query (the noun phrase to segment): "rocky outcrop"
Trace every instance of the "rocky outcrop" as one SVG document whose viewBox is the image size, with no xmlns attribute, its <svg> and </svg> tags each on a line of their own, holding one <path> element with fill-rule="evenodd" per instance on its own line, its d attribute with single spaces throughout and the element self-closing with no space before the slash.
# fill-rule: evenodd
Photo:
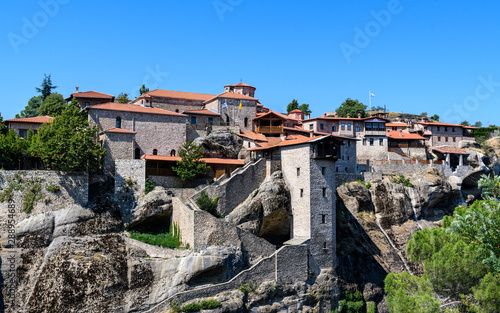
<svg viewBox="0 0 500 313">
<path fill-rule="evenodd" d="M 139 204 L 133 208 L 130 214 L 130 226 L 136 229 L 144 231 L 152 229 L 158 229 L 164 227 L 169 227 L 171 220 L 173 206 L 172 205 L 172 193 L 164 188 L 159 186 L 157 186 L 140 200 Z"/>
<path fill-rule="evenodd" d="M 228 222 L 252 233 L 258 236 L 266 238 L 271 241 L 283 241 L 290 238 L 290 218 L 291 213 L 290 198 L 290 193 L 283 178 L 281 171 L 277 171 L 265 180 L 258 189 L 251 193 L 247 199 L 237 207 L 225 218 Z"/>
<path fill-rule="evenodd" d="M 200 137 L 196 138 L 193 142 L 203 147 L 205 155 L 211 157 L 236 158 L 243 145 L 243 140 L 237 135 L 233 133 L 228 129 L 215 131 L 204 137 Z"/>
</svg>

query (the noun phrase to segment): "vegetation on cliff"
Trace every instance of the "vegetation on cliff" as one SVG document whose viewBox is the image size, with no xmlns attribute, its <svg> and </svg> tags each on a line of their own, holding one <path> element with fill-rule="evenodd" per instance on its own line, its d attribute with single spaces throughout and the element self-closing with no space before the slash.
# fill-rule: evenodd
<svg viewBox="0 0 500 313">
<path fill-rule="evenodd" d="M 203 157 L 203 151 L 202 147 L 188 141 L 186 141 L 179 150 L 179 156 L 182 158 L 181 161 L 176 162 L 176 166 L 173 167 L 173 171 L 184 181 L 188 181 L 192 180 L 196 178 L 205 176 L 208 169 L 208 165 L 200 159 Z"/>
<path fill-rule="evenodd" d="M 423 264 L 424 272 L 422 277 L 413 276 L 405 272 L 398 274 L 389 274 L 385 280 L 387 297 L 387 303 L 391 312 L 439 312 L 443 309 L 460 308 L 461 311 L 472 312 L 500 312 L 500 299 L 499 295 L 500 285 L 500 211 L 500 178 L 483 176 L 478 185 L 482 190 L 482 200 L 477 200 L 469 206 L 461 206 L 456 208 L 453 216 L 444 217 L 443 228 L 425 229 L 414 234 L 407 247 L 407 251 L 411 260 Z"/>
</svg>

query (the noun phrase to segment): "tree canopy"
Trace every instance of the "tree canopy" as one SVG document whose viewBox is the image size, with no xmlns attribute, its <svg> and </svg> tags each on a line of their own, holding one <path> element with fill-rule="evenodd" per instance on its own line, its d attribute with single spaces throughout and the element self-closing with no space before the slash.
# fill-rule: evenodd
<svg viewBox="0 0 500 313">
<path fill-rule="evenodd" d="M 350 117 L 358 117 L 358 114 L 361 114 L 361 117 L 366 117 L 366 110 L 367 106 L 357 100 L 352 100 L 351 98 L 347 98 L 336 111 L 338 116 L 341 117 L 345 117 L 349 114 Z"/>
<path fill-rule="evenodd" d="M 435 114 L 432 116 L 433 121 L 439 121 L 440 118 L 439 115 Z"/>
<path fill-rule="evenodd" d="M 205 176 L 208 169 L 208 165 L 200 159 L 204 156 L 202 147 L 188 141 L 184 143 L 182 147 L 179 150 L 179 156 L 181 157 L 181 161 L 176 162 L 176 166 L 173 167 L 173 171 L 184 181 L 190 181 L 196 178 Z"/>
<path fill-rule="evenodd" d="M 51 75 L 50 74 L 48 75 L 44 74 L 44 78 L 40 88 L 37 87 L 36 90 L 37 92 L 41 93 L 42 99 L 43 102 L 52 92 L 52 90 L 57 88 L 57 86 L 52 85 L 51 79 Z"/>
<path fill-rule="evenodd" d="M 139 90 L 141 96 L 142 95 L 145 93 L 149 92 L 149 88 L 146 88 L 144 84 L 143 84 Z"/>
<path fill-rule="evenodd" d="M 42 95 L 37 95 L 39 96 L 34 96 L 29 100 L 27 105 L 24 110 L 21 111 L 20 114 L 16 114 L 15 118 L 19 118 L 34 117 L 38 116 L 38 109 L 41 105 L 43 103 L 43 99 Z"/>
<path fill-rule="evenodd" d="M 126 93 L 120 93 L 116 98 L 115 102 L 120 103 L 129 103 L 130 101 L 129 97 L 128 99 L 128 94 Z"/>
<path fill-rule="evenodd" d="M 0 114 L 0 135 L 5 135 L 7 131 L 7 127 L 4 123 L 3 121 L 3 117 L 1 116 L 1 112 Z"/>
<path fill-rule="evenodd" d="M 371 110 L 372 111 L 385 111 L 385 108 L 381 106 L 373 106 Z"/>
<path fill-rule="evenodd" d="M 41 116 L 50 116 L 54 117 L 61 114 L 66 108 L 68 106 L 62 95 L 58 93 L 52 93 L 46 98 L 37 110 L 38 114 L 36 115 Z"/>
<path fill-rule="evenodd" d="M 298 109 L 303 112 L 303 113 L 307 115 L 312 113 L 312 112 L 309 107 L 309 104 L 304 104 L 306 103 L 302 104 L 301 104 Z"/>
<path fill-rule="evenodd" d="M 311 114 L 312 112 L 310 109 L 309 104 L 304 103 L 300 105 L 299 104 L 298 100 L 294 99 L 287 105 L 287 113 L 289 113 L 294 110 L 298 109 L 307 115 L 307 114 Z"/>
</svg>

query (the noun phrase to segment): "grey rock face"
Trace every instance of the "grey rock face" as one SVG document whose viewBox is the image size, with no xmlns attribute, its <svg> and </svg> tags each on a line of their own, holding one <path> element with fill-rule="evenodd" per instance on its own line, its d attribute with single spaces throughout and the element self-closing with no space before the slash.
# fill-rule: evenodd
<svg viewBox="0 0 500 313">
<path fill-rule="evenodd" d="M 160 216 L 166 218 L 164 219 L 169 220 L 172 213 L 172 194 L 162 187 L 157 186 L 142 199 L 137 206 L 133 209 L 131 213 L 130 224 L 132 225 L 137 224 L 143 221 L 156 216 Z"/>
<path fill-rule="evenodd" d="M 239 152 L 241 149 L 243 144 L 243 140 L 238 136 L 229 130 L 219 130 L 211 133 L 205 137 L 199 137 L 194 140 L 194 143 L 203 147 L 204 151 L 207 156 L 216 157 L 237 157 Z"/>
<path fill-rule="evenodd" d="M 265 180 L 258 189 L 253 192 L 244 202 L 233 210 L 226 218 L 228 222 L 261 237 L 270 238 L 283 238 L 289 236 L 290 230 L 290 217 L 291 213 L 290 200 L 290 193 L 283 178 L 281 171 L 277 171 Z"/>
</svg>

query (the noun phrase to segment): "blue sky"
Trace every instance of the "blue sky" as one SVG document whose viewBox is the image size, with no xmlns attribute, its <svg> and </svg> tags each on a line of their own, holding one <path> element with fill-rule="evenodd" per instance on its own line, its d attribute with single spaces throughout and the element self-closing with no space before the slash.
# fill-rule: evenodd
<svg viewBox="0 0 500 313">
<path fill-rule="evenodd" d="M 372 100 L 373 105 L 386 105 L 389 111 L 437 114 L 446 122 L 481 121 L 485 124 L 500 124 L 500 18 L 500 1 L 411 1 L 283 1 L 216 0 L 198 1 L 114 1 L 42 0 L 4 2 L 0 27 L 4 34 L 0 42 L 0 84 L 3 97 L 0 112 L 4 118 L 13 118 L 36 93 L 35 88 L 40 85 L 44 73 L 51 74 L 57 91 L 67 97 L 78 85 L 81 91 L 94 90 L 116 95 L 123 91 L 137 96 L 139 87 L 145 82 L 148 87 L 174 90 L 216 94 L 222 92 L 224 85 L 242 81 L 257 87 L 256 96 L 266 106 L 278 111 L 285 111 L 286 106 L 294 97 L 301 103 L 309 103 L 314 116 L 334 110 L 348 97 L 368 103 L 368 90 L 376 95 Z"/>
</svg>

